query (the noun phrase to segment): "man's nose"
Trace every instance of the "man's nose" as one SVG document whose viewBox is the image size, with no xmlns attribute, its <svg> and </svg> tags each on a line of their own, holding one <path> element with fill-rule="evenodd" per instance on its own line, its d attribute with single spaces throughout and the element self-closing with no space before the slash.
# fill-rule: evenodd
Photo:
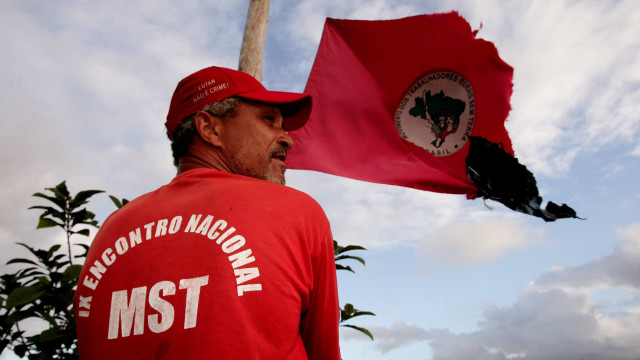
<svg viewBox="0 0 640 360">
<path fill-rule="evenodd" d="M 290 150 L 293 146 L 293 140 L 286 131 L 282 130 L 282 131 L 278 137 L 277 141 L 280 146 L 281 146 L 286 150 Z"/>
<path fill-rule="evenodd" d="M 293 146 L 294 142 L 290 135 L 287 132 L 283 131 L 277 140 L 280 145 L 287 150 L 291 149 Z"/>
</svg>

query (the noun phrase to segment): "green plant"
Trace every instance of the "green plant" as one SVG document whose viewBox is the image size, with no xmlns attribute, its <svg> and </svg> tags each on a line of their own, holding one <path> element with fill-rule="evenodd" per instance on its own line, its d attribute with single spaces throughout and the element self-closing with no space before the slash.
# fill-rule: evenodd
<svg viewBox="0 0 640 360">
<path fill-rule="evenodd" d="M 367 250 L 364 247 L 355 245 L 341 246 L 334 239 L 334 255 L 336 263 L 336 269 L 349 271 L 355 274 L 355 271 L 349 266 L 342 265 L 339 261 L 350 260 L 355 260 L 359 262 L 364 266 L 366 261 L 362 258 L 357 256 L 344 254 L 347 252 L 358 250 Z M 340 326 L 352 328 L 365 334 L 372 340 L 374 339 L 372 333 L 366 328 L 350 324 L 342 324 L 345 322 L 355 317 L 366 315 L 375 316 L 373 312 L 357 310 L 351 303 L 346 303 L 343 308 L 340 308 Z"/>
<path fill-rule="evenodd" d="M 75 196 L 71 195 L 64 181 L 54 187 L 45 189 L 51 194 L 36 193 L 32 196 L 48 200 L 53 206 L 34 206 L 30 208 L 43 211 L 39 218 L 37 229 L 59 227 L 65 232 L 67 248 L 63 250 L 60 244 L 53 245 L 47 250 L 36 249 L 23 243 L 18 243 L 29 251 L 31 258 L 14 258 L 6 264 L 24 264 L 16 273 L 0 275 L 0 302 L 2 306 L 0 313 L 0 324 L 2 332 L 0 336 L 0 354 L 6 347 L 20 357 L 27 356 L 29 360 L 42 359 L 77 359 L 77 344 L 73 300 L 75 289 L 82 266 L 73 264 L 72 245 L 83 247 L 85 252 L 75 258 L 85 258 L 88 246 L 80 243 L 72 244 L 72 235 L 90 236 L 90 227 L 99 227 L 94 214 L 84 207 L 92 196 L 104 192 L 99 190 L 80 191 Z M 38 334 L 27 336 L 21 324 L 26 320 L 36 318 L 47 328 Z"/>
</svg>

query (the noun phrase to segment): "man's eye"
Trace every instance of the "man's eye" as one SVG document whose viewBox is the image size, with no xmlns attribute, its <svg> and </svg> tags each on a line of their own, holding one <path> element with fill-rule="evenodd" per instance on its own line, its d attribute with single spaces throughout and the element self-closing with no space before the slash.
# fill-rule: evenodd
<svg viewBox="0 0 640 360">
<path fill-rule="evenodd" d="M 266 115 L 265 118 L 266 120 L 270 122 L 274 122 L 275 120 L 275 116 L 270 115 Z"/>
</svg>

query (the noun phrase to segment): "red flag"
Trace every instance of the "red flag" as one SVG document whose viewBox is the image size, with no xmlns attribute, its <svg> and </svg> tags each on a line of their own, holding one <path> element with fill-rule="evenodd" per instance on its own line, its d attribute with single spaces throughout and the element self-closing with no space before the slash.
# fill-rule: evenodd
<svg viewBox="0 0 640 360">
<path fill-rule="evenodd" d="M 466 194 L 472 198 L 478 196 L 478 189 L 467 175 L 466 160 L 471 136 L 479 136 L 501 145 L 508 153 L 513 154 L 510 140 L 504 126 L 510 108 L 509 101 L 512 91 L 512 68 L 499 58 L 493 43 L 476 38 L 468 23 L 459 14 L 453 13 L 415 16 L 397 20 L 369 21 L 327 19 L 317 55 L 304 93 L 313 95 L 313 110 L 309 121 L 304 127 L 290 133 L 295 143 L 287 160 L 288 168 L 314 170 L 365 181 L 397 185 L 437 192 Z"/>
</svg>

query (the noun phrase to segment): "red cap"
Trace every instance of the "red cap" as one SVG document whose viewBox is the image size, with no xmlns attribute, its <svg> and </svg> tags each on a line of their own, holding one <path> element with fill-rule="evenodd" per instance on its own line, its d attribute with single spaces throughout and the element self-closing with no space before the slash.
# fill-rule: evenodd
<svg viewBox="0 0 640 360">
<path fill-rule="evenodd" d="M 207 105 L 235 96 L 262 103 L 276 105 L 282 112 L 284 120 L 284 130 L 290 131 L 300 128 L 306 123 L 311 111 L 311 99 L 310 95 L 286 92 L 268 91 L 262 84 L 249 74 L 231 69 L 218 67 L 208 67 L 188 76 L 178 83 L 172 98 L 165 125 L 171 138 L 178 125 L 186 118 L 201 110 Z"/>
</svg>

